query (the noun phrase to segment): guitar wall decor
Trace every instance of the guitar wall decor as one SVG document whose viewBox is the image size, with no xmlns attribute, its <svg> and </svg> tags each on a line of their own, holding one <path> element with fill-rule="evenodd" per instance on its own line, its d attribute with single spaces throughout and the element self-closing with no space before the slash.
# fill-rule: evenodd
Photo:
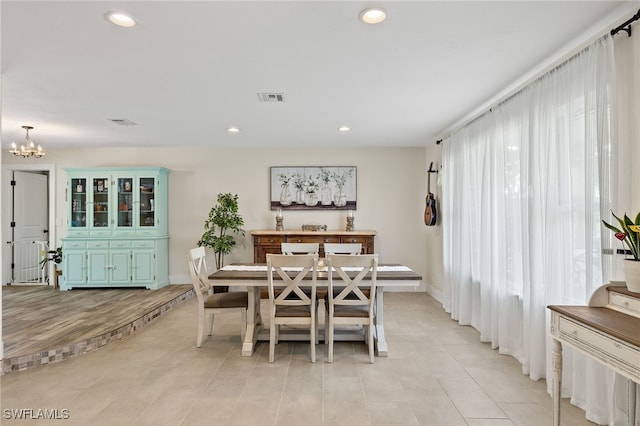
<svg viewBox="0 0 640 426">
<path fill-rule="evenodd" d="M 436 199 L 434 193 L 431 192 L 430 185 L 430 177 L 432 173 L 438 173 L 438 170 L 433 170 L 433 162 L 431 162 L 429 169 L 427 172 L 428 176 L 428 192 L 426 198 L 426 204 L 424 216 L 425 225 L 430 226 L 436 225 L 437 221 L 437 212 Z"/>
</svg>

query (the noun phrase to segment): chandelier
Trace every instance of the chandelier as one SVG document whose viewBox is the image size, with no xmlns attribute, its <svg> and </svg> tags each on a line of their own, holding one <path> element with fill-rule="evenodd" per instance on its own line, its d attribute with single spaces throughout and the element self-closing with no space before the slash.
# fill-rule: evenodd
<svg viewBox="0 0 640 426">
<path fill-rule="evenodd" d="M 17 147 L 15 142 L 12 142 L 12 148 L 9 152 L 17 156 L 20 156 L 24 158 L 32 157 L 39 158 L 45 155 L 45 153 L 40 145 L 36 147 L 34 142 L 30 139 L 29 134 L 29 130 L 33 130 L 33 126 L 22 126 L 22 128 L 26 130 L 26 134 L 25 143 L 21 145 L 19 149 Z"/>
</svg>

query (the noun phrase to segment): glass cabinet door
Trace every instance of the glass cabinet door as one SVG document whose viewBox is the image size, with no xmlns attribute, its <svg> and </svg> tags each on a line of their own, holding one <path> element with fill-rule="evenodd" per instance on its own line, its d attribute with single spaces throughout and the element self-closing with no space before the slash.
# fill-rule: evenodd
<svg viewBox="0 0 640 426">
<path fill-rule="evenodd" d="M 153 227 L 155 224 L 155 199 L 154 201 L 155 193 L 154 189 L 155 178 L 140 177 L 139 194 L 140 207 L 139 214 L 139 227 Z"/>
<path fill-rule="evenodd" d="M 71 228 L 87 228 L 87 178 L 75 178 L 71 180 L 71 219 L 70 224 Z"/>
<path fill-rule="evenodd" d="M 95 228 L 105 228 L 109 227 L 109 178 L 105 177 L 92 177 L 93 200 L 92 225 Z"/>
<path fill-rule="evenodd" d="M 131 177 L 119 177 L 117 179 L 116 186 L 118 194 L 117 199 L 117 204 L 118 213 L 116 226 L 122 228 L 133 227 L 133 196 L 134 194 L 133 189 L 134 179 Z"/>
</svg>

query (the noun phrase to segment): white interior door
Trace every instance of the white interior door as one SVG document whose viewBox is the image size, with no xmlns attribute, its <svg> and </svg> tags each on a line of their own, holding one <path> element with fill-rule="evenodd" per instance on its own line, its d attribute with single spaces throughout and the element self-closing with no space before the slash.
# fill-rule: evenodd
<svg viewBox="0 0 640 426">
<path fill-rule="evenodd" d="M 14 244 L 13 256 L 13 281 L 18 282 L 33 282 L 39 275 L 41 266 L 39 264 L 40 258 L 39 253 L 41 246 L 32 243 L 35 241 L 48 242 L 49 238 L 48 221 L 48 178 L 46 174 L 34 172 L 14 171 L 13 182 L 13 214 L 10 220 L 14 223 L 12 240 Z"/>
</svg>

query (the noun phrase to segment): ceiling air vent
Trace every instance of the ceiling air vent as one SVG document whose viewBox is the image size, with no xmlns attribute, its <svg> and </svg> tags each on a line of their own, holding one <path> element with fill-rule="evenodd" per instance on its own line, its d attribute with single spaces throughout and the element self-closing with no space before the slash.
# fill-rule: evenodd
<svg viewBox="0 0 640 426">
<path fill-rule="evenodd" d="M 133 126 L 138 124 L 127 119 L 109 119 L 109 121 L 111 121 L 116 124 L 124 126 Z"/>
<path fill-rule="evenodd" d="M 284 94 L 282 93 L 258 93 L 258 97 L 261 102 L 284 102 Z"/>
</svg>

